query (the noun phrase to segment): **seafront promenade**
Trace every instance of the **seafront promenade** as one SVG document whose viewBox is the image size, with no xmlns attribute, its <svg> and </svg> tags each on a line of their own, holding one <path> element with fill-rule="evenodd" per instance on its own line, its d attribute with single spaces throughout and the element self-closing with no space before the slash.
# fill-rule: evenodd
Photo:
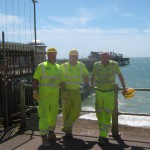
<svg viewBox="0 0 150 150">
<path fill-rule="evenodd" d="M 120 137 L 116 138 L 110 135 L 109 138 L 110 143 L 108 145 L 104 146 L 103 147 L 99 145 L 97 140 L 98 138 L 98 128 L 97 121 L 88 120 L 82 119 L 78 119 L 74 126 L 73 132 L 74 138 L 72 139 L 68 139 L 64 138 L 64 134 L 61 130 L 62 122 L 62 118 L 58 117 L 56 129 L 55 131 L 58 138 L 56 141 L 51 141 L 51 148 L 47 148 L 47 149 L 58 150 L 150 150 L 150 128 L 143 128 L 120 125 L 119 126 Z M 0 146 L 0 150 L 44 150 L 44 149 L 41 145 L 41 140 L 40 136 L 39 131 L 37 131 L 31 130 L 31 127 L 26 130 L 19 131 L 17 126 L 12 129 L 9 130 L 4 133 L 0 133 L 1 142 Z"/>
</svg>

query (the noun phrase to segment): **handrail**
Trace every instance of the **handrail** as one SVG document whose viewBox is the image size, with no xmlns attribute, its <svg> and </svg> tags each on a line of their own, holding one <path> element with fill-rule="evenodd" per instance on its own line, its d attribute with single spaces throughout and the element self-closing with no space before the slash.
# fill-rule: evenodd
<svg viewBox="0 0 150 150">
<path fill-rule="evenodd" d="M 137 113 L 128 113 L 122 112 L 118 112 L 118 115 L 128 115 L 141 116 L 150 116 L 150 114 Z"/>
<path fill-rule="evenodd" d="M 150 116 L 150 114 L 145 114 L 139 113 L 141 114 L 135 113 L 131 113 L 119 112 L 118 107 L 118 92 L 123 90 L 123 89 L 118 87 L 118 84 L 115 84 L 115 91 L 114 89 L 115 94 L 114 109 L 112 117 L 112 136 L 116 137 L 120 136 L 119 133 L 119 129 L 118 116 L 121 115 L 126 115 L 143 116 Z M 20 102 L 22 106 L 21 107 L 21 116 L 23 127 L 26 123 L 26 119 L 25 115 L 26 111 L 25 109 L 29 109 L 28 108 L 32 110 L 37 108 L 37 106 L 30 106 L 26 107 L 25 104 L 25 89 L 29 87 L 32 87 L 32 84 L 28 84 L 24 82 L 26 81 L 21 81 L 20 84 L 20 98 L 21 102 Z M 148 88 L 133 88 L 137 91 L 150 91 L 150 89 Z M 94 113 L 96 112 L 91 110 L 86 111 L 88 110 L 81 110 L 81 112 Z M 59 109 L 62 110 L 62 108 Z"/>
<path fill-rule="evenodd" d="M 118 116 L 121 115 L 128 115 L 143 116 L 150 116 L 150 114 L 146 114 L 140 113 L 141 114 L 136 113 L 135 115 L 135 113 L 131 113 L 119 112 L 118 107 L 118 92 L 123 90 L 123 89 L 118 87 L 118 84 L 115 84 L 115 100 L 114 104 L 115 102 L 114 109 L 112 117 L 112 135 L 115 137 L 121 136 L 119 134 L 119 129 Z M 150 91 L 150 89 L 146 88 L 134 88 L 136 92 L 137 91 Z"/>
</svg>

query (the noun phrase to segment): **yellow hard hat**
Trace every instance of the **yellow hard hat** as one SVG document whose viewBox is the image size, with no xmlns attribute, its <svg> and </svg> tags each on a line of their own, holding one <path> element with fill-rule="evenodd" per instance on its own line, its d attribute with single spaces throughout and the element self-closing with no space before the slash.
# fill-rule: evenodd
<svg viewBox="0 0 150 150">
<path fill-rule="evenodd" d="M 78 57 L 79 54 L 77 50 L 76 49 L 72 49 L 71 51 L 70 49 L 69 55 L 77 55 Z"/>
<path fill-rule="evenodd" d="M 131 99 L 134 95 L 135 94 L 135 90 L 133 88 L 129 88 L 125 91 L 122 91 L 122 95 L 127 99 Z"/>
<path fill-rule="evenodd" d="M 47 52 L 47 54 L 50 53 L 55 52 L 57 55 L 57 50 L 54 48 L 49 48 Z"/>
</svg>

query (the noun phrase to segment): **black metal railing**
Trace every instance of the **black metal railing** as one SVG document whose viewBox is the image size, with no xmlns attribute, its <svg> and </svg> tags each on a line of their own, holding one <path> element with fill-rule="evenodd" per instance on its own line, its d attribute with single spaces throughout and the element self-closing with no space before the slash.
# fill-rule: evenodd
<svg viewBox="0 0 150 150">
<path fill-rule="evenodd" d="M 150 116 L 150 114 L 143 114 L 139 113 L 141 114 L 129 113 L 119 112 L 118 107 L 118 92 L 123 89 L 118 87 L 117 83 L 115 86 L 115 105 L 113 114 L 112 119 L 112 135 L 116 137 L 117 136 L 119 136 L 119 129 L 118 116 L 121 115 L 127 115 L 144 116 Z M 34 105 L 28 105 L 27 107 L 26 95 L 25 97 L 26 93 L 26 89 L 30 88 L 29 89 L 31 90 L 32 86 L 32 85 L 27 83 L 23 81 L 21 81 L 20 84 L 20 94 L 21 102 L 20 100 L 21 108 L 21 114 L 22 124 L 23 126 L 26 125 L 26 113 L 30 111 L 31 112 L 37 108 L 38 107 Z M 150 89 L 135 88 L 136 91 L 145 91 L 149 92 L 150 90 Z M 88 113 L 95 113 L 95 111 L 89 111 L 81 110 L 81 112 Z M 29 97 L 32 95 L 28 96 L 32 102 L 33 101 L 32 97 Z M 30 91 L 31 94 L 32 91 Z M 31 102 L 29 103 L 31 104 Z M 60 109 L 61 111 L 61 108 Z"/>
</svg>

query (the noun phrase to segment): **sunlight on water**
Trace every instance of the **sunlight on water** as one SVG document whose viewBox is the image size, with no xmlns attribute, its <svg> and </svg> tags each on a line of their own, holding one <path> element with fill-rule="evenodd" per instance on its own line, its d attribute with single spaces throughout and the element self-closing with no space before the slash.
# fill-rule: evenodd
<svg viewBox="0 0 150 150">
<path fill-rule="evenodd" d="M 150 117 L 140 116 L 136 116 L 124 115 L 120 115 L 118 120 L 120 125 L 126 125 L 140 127 L 150 127 Z M 82 119 L 97 120 L 96 115 L 95 113 L 87 113 L 89 114 L 81 115 L 80 118 Z"/>
<path fill-rule="evenodd" d="M 140 96 L 135 96 L 134 99 L 132 99 L 128 100 L 124 99 L 122 95 L 120 95 L 119 98 L 119 112 L 123 112 L 138 113 L 150 114 L 149 109 L 150 104 L 149 103 L 150 101 L 149 101 L 145 99 L 149 99 L 149 97 L 145 98 L 142 98 L 140 94 Z M 140 116 L 134 116 L 120 115 L 119 118 L 119 124 L 121 124 L 133 126 L 150 126 L 150 117 Z M 95 107 L 95 94 L 92 94 L 92 95 L 82 101 L 82 110 L 90 111 L 94 111 L 95 110 L 94 105 Z M 81 118 L 93 120 L 97 120 L 95 113 L 86 113 L 88 114 L 81 115 L 80 119 Z M 148 105 L 145 105 L 146 104 Z"/>
<path fill-rule="evenodd" d="M 145 127 L 150 127 L 150 117 L 144 116 L 136 116 L 124 115 L 120 115 L 119 118 L 119 124 L 128 125 L 132 126 Z"/>
</svg>

